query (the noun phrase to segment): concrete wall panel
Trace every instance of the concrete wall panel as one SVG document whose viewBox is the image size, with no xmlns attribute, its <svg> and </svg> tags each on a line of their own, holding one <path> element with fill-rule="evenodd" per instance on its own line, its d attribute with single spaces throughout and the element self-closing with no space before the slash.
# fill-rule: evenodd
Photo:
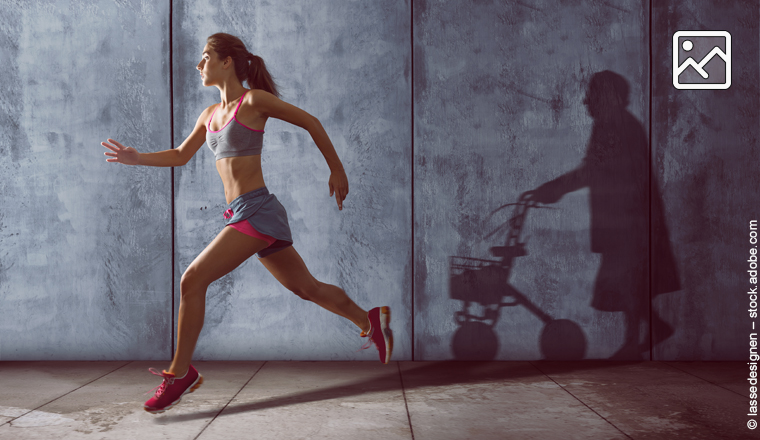
<svg viewBox="0 0 760 440">
<path fill-rule="evenodd" d="M 491 251 L 492 247 L 505 247 L 509 220 L 515 207 L 498 208 L 518 201 L 519 196 L 592 160 L 600 137 L 615 135 L 625 149 L 628 134 L 638 139 L 631 147 L 639 168 L 646 169 L 646 124 L 648 112 L 648 4 L 641 1 L 594 2 L 476 2 L 414 1 L 414 127 L 415 279 L 415 360 L 470 359 L 606 358 L 610 357 L 635 358 L 626 349 L 626 314 L 638 324 L 647 319 L 645 273 L 630 274 L 629 265 L 646 265 L 646 249 L 637 249 L 635 259 L 621 256 L 630 244 L 614 242 L 615 251 L 606 255 L 613 272 L 621 271 L 633 281 L 627 291 L 602 295 L 601 301 L 631 304 L 601 311 L 593 302 L 599 284 L 614 277 L 607 268 L 601 272 L 603 255 L 593 248 L 592 221 L 608 222 L 646 200 L 645 182 L 624 181 L 607 171 L 595 174 L 595 184 L 561 188 L 566 195 L 548 209 L 528 209 L 521 232 L 527 255 L 515 257 L 509 269 Z M 628 129 L 612 132 L 599 128 L 583 103 L 591 77 L 607 70 L 628 85 L 630 102 L 624 113 Z M 609 187 L 619 195 L 638 185 L 637 202 L 609 212 L 589 205 L 595 191 Z M 637 236 L 645 236 L 646 213 L 636 213 Z"/>
<path fill-rule="evenodd" d="M 6 158 L 0 167 L 0 360 L 170 359 L 182 273 L 223 227 L 224 195 L 211 152 L 204 146 L 186 166 L 175 169 L 175 225 L 171 225 L 171 170 L 106 163 L 100 142 L 109 136 L 147 153 L 180 145 L 204 108 L 220 100 L 217 88 L 203 88 L 195 68 L 207 35 L 221 31 L 237 35 L 265 60 L 287 101 L 320 118 L 347 170 L 351 191 L 341 212 L 327 192 L 328 166 L 306 131 L 276 119 L 267 123 L 262 161 L 266 184 L 287 209 L 296 247 L 316 279 L 340 286 L 363 308 L 391 305 L 396 341 L 394 360 L 414 360 L 581 358 L 648 359 L 651 327 L 655 360 L 744 360 L 750 323 L 748 289 L 749 221 L 757 218 L 757 134 L 760 123 L 760 6 L 753 2 L 655 1 L 651 33 L 648 1 L 446 2 L 442 1 L 290 3 L 178 0 L 171 2 L 5 2 L 0 18 L 0 57 L 7 68 L 0 109 L 0 151 Z M 363 341 L 352 323 L 290 294 L 253 258 L 208 288 L 205 324 L 193 359 L 376 360 L 375 350 L 353 353 Z M 732 86 L 727 90 L 676 90 L 672 84 L 672 34 L 678 30 L 726 30 L 732 34 Z M 538 188 L 555 202 L 529 208 L 519 224 L 524 250 L 505 265 L 505 245 L 520 194 Z M 176 235 L 174 314 L 171 310 L 171 231 Z M 170 139 L 170 100 L 174 99 L 174 140 Z M 650 115 L 650 38 L 653 82 Z M 172 58 L 174 91 L 168 90 Z M 615 100 L 627 93 L 627 106 Z"/>
<path fill-rule="evenodd" d="M 760 128 L 760 41 L 760 5 L 754 2 L 657 1 L 653 10 L 653 83 L 653 175 L 661 182 L 665 216 L 682 285 L 679 291 L 662 295 L 653 289 L 653 316 L 662 316 L 662 324 L 653 319 L 655 338 L 664 342 L 655 346 L 655 360 L 746 360 L 753 318 L 749 316 L 750 298 L 746 293 L 752 286 L 749 281 L 749 221 L 758 219 L 760 202 L 758 166 L 758 132 Z M 672 85 L 672 39 L 675 31 L 728 31 L 731 36 L 731 86 L 724 90 L 678 90 Z M 653 249 L 653 270 L 666 266 L 667 257 Z"/>
<path fill-rule="evenodd" d="M 160 359 L 170 355 L 171 307 L 171 279 L 170 170 L 128 166 L 106 162 L 100 142 L 110 137 L 144 152 L 168 146 L 170 135 L 168 48 L 169 3 L 121 2 L 39 2 L 6 4 L 0 16 L 0 54 L 5 70 L 1 97 L 0 169 L 0 360 L 93 360 Z"/>
<path fill-rule="evenodd" d="M 240 37 L 251 52 L 262 56 L 276 82 L 281 86 L 282 99 L 307 111 L 321 121 L 346 169 L 350 192 L 340 212 L 328 189 L 329 168 L 306 130 L 271 118 L 265 128 L 262 166 L 267 187 L 286 208 L 296 248 L 312 274 L 321 281 L 340 286 L 364 309 L 388 304 L 392 308 L 396 343 L 394 359 L 411 359 L 411 146 L 409 6 L 399 2 L 266 2 L 218 1 L 174 1 L 174 70 L 175 146 L 185 140 L 202 110 L 220 99 L 217 87 L 203 88 L 196 67 L 208 35 L 223 31 Z M 364 341 L 354 324 L 290 293 L 253 257 L 208 288 L 206 320 L 198 342 L 195 359 L 345 360 L 378 358 L 375 350 L 354 353 Z M 179 307 L 179 279 L 187 267 L 221 230 L 226 202 L 211 151 L 205 145 L 185 167 L 176 169 L 176 303 Z"/>
</svg>

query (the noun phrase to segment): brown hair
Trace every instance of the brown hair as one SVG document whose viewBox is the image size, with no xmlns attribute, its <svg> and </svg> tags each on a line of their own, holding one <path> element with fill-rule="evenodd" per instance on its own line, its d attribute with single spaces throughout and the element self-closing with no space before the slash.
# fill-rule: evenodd
<svg viewBox="0 0 760 440">
<path fill-rule="evenodd" d="M 207 43 L 219 56 L 221 60 L 231 57 L 235 66 L 235 73 L 238 79 L 242 82 L 246 80 L 250 88 L 255 88 L 262 89 L 278 97 L 280 97 L 276 84 L 269 73 L 262 58 L 252 54 L 247 50 L 244 44 L 238 37 L 224 33 L 217 33 L 207 37 Z"/>
</svg>

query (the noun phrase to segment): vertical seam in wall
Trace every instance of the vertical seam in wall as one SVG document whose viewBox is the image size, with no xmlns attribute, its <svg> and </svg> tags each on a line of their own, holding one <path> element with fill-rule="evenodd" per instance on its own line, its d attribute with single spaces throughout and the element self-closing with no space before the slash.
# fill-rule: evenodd
<svg viewBox="0 0 760 440">
<path fill-rule="evenodd" d="M 649 0 L 649 119 L 649 156 L 648 160 L 649 182 L 649 260 L 648 268 L 649 289 L 649 332 L 650 354 L 650 361 L 653 361 L 653 336 L 652 313 L 653 306 L 652 293 L 652 266 L 653 262 L 652 241 L 652 154 L 653 150 L 652 137 L 653 87 L 652 44 L 653 22 L 653 11 L 652 0 Z"/>
<path fill-rule="evenodd" d="M 411 323 L 412 329 L 411 333 L 412 339 L 412 361 L 415 361 L 414 350 L 416 343 L 414 330 L 415 316 L 415 312 L 414 308 L 415 304 L 414 292 L 415 288 L 415 266 L 416 264 L 414 251 L 415 243 L 415 239 L 414 222 L 415 218 L 414 201 L 414 42 L 413 29 L 414 25 L 413 6 L 413 0 L 410 0 L 410 28 L 411 78 L 410 82 L 411 98 L 411 234 L 412 238 L 411 249 L 411 319 Z"/>
<path fill-rule="evenodd" d="M 172 305 L 171 334 L 171 350 L 170 357 L 173 362 L 174 351 L 175 353 L 174 344 L 175 339 L 174 330 L 175 326 L 174 323 L 175 319 L 174 315 L 175 305 L 175 205 L 174 182 L 174 167 L 171 167 L 171 235 L 172 251 L 171 274 L 171 283 L 172 287 L 171 292 Z M 173 97 L 173 25 L 172 21 L 173 9 L 172 11 L 173 1 L 169 0 L 169 49 L 170 55 L 169 60 L 170 84 L 170 124 L 171 148 L 174 149 L 173 143 L 174 139 L 174 120 Z"/>
</svg>

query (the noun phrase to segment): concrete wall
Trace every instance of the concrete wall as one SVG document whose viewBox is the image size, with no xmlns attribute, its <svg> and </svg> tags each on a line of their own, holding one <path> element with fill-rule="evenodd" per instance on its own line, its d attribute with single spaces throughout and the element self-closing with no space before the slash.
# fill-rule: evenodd
<svg viewBox="0 0 760 440">
<path fill-rule="evenodd" d="M 168 53 L 169 3 L 105 2 L 3 2 L 0 17 L 0 55 L 5 71 L 1 95 L 0 169 L 0 360 L 84 360 L 165 359 L 171 347 L 171 236 L 171 169 L 126 166 L 107 162 L 101 142 L 110 137 L 145 152 L 170 147 L 170 106 Z"/>
<path fill-rule="evenodd" d="M 695 1 L 655 1 L 651 10 L 648 1 L 476 2 L 413 1 L 298 3 L 176 0 L 150 4 L 143 2 L 36 2 L 32 7 L 6 1 L 0 19 L 0 53 L 7 69 L 1 109 L 0 149 L 7 158 L 0 167 L 0 359 L 170 359 L 183 271 L 223 227 L 224 195 L 211 152 L 204 146 L 186 166 L 174 169 L 175 222 L 171 225 L 171 170 L 106 163 L 100 142 L 110 136 L 143 152 L 166 150 L 183 142 L 202 109 L 220 100 L 216 87 L 203 89 L 195 69 L 207 36 L 218 31 L 235 34 L 266 61 L 286 100 L 320 119 L 346 168 L 351 190 L 341 212 L 327 192 L 328 166 L 306 131 L 275 119 L 267 123 L 262 160 L 266 184 L 287 209 L 296 248 L 317 279 L 341 286 L 361 307 L 392 306 L 396 360 L 477 359 L 746 359 L 748 221 L 757 217 L 758 56 L 759 5 L 740 1 L 729 8 Z M 254 257 L 208 288 L 205 324 L 193 359 L 376 360 L 375 351 L 354 352 L 363 341 L 352 323 L 291 295 Z M 676 30 L 727 30 L 733 35 L 733 81 L 729 90 L 676 90 L 672 85 L 671 37 Z M 539 188 L 546 207 L 515 204 L 523 193 Z"/>
<path fill-rule="evenodd" d="M 592 217 L 610 215 L 606 212 L 591 213 L 588 183 L 575 189 L 563 188 L 564 196 L 549 209 L 527 209 L 520 237 L 527 255 L 515 257 L 510 264 L 492 254 L 491 247 L 505 247 L 509 228 L 504 226 L 515 213 L 513 205 L 500 210 L 503 205 L 517 202 L 520 195 L 577 168 L 589 154 L 595 125 L 584 104 L 589 79 L 607 69 L 623 77 L 631 88 L 628 109 L 634 129 L 648 119 L 648 6 L 641 2 L 620 2 L 620 8 L 595 2 L 566 2 L 559 8 L 551 2 L 535 2 L 535 9 L 519 3 L 423 1 L 414 3 L 415 45 L 414 53 L 415 139 L 415 356 L 419 359 L 473 359 L 608 358 L 624 343 L 627 312 L 636 323 L 648 319 L 646 307 L 609 311 L 592 306 L 596 279 L 610 276 L 600 272 L 602 254 L 592 252 L 590 240 Z M 644 300 L 646 273 L 633 276 L 637 285 L 625 293 L 611 292 L 603 295 L 618 301 L 623 294 Z M 602 172 L 594 186 L 631 186 Z M 646 144 L 636 144 L 639 168 L 645 169 Z M 631 262 L 626 260 L 611 270 L 624 271 Z M 646 260 L 646 249 L 640 249 L 635 258 Z M 627 245 L 617 242 L 613 255 L 621 251 Z"/>
<path fill-rule="evenodd" d="M 418 1 L 414 2 L 415 222 L 415 359 L 574 359 L 578 358 L 712 360 L 745 359 L 752 323 L 748 315 L 748 221 L 757 218 L 757 141 L 758 127 L 758 4 L 749 2 L 726 5 L 686 1 L 656 2 L 652 11 L 652 74 L 656 88 L 649 98 L 649 5 L 645 2 L 538 2 L 526 3 L 478 2 L 468 5 L 449 2 Z M 676 90 L 672 84 L 672 35 L 676 30 L 728 30 L 734 37 L 734 82 L 729 90 Z M 538 187 L 558 200 L 549 209 L 529 209 L 518 228 L 528 243 L 503 250 L 509 228 L 498 228 L 509 220 L 516 207 L 498 210 L 504 204 L 517 202 L 520 194 Z M 612 105 L 608 100 L 627 88 L 628 105 Z M 653 132 L 652 168 L 647 166 L 649 124 Z M 594 116 L 584 98 L 590 97 L 603 111 Z M 493 253 L 519 251 L 510 261 Z"/>
<path fill-rule="evenodd" d="M 655 297 L 651 308 L 675 328 L 673 336 L 655 348 L 656 359 L 701 360 L 747 359 L 749 351 L 749 333 L 753 331 L 752 322 L 758 320 L 750 318 L 749 277 L 749 220 L 760 218 L 760 176 L 758 172 L 758 132 L 760 128 L 760 68 L 759 57 L 760 5 L 756 2 L 689 2 L 657 1 L 653 10 L 653 38 L 658 44 L 653 46 L 654 93 L 652 122 L 653 138 L 653 161 L 652 174 L 660 179 L 665 211 L 683 286 L 680 292 Z M 732 36 L 732 83 L 728 90 L 677 90 L 672 86 L 670 37 L 678 30 L 727 30 Z M 654 268 L 660 267 L 662 259 L 655 254 Z"/>
</svg>

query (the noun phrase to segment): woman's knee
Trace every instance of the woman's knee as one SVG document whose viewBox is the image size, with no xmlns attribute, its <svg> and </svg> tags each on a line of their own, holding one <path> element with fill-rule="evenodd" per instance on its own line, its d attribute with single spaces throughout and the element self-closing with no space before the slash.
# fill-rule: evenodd
<svg viewBox="0 0 760 440">
<path fill-rule="evenodd" d="M 209 284 L 201 276 L 201 272 L 191 266 L 183 274 L 181 278 L 180 287 L 182 296 L 200 291 L 205 292 L 205 291 Z"/>
</svg>

